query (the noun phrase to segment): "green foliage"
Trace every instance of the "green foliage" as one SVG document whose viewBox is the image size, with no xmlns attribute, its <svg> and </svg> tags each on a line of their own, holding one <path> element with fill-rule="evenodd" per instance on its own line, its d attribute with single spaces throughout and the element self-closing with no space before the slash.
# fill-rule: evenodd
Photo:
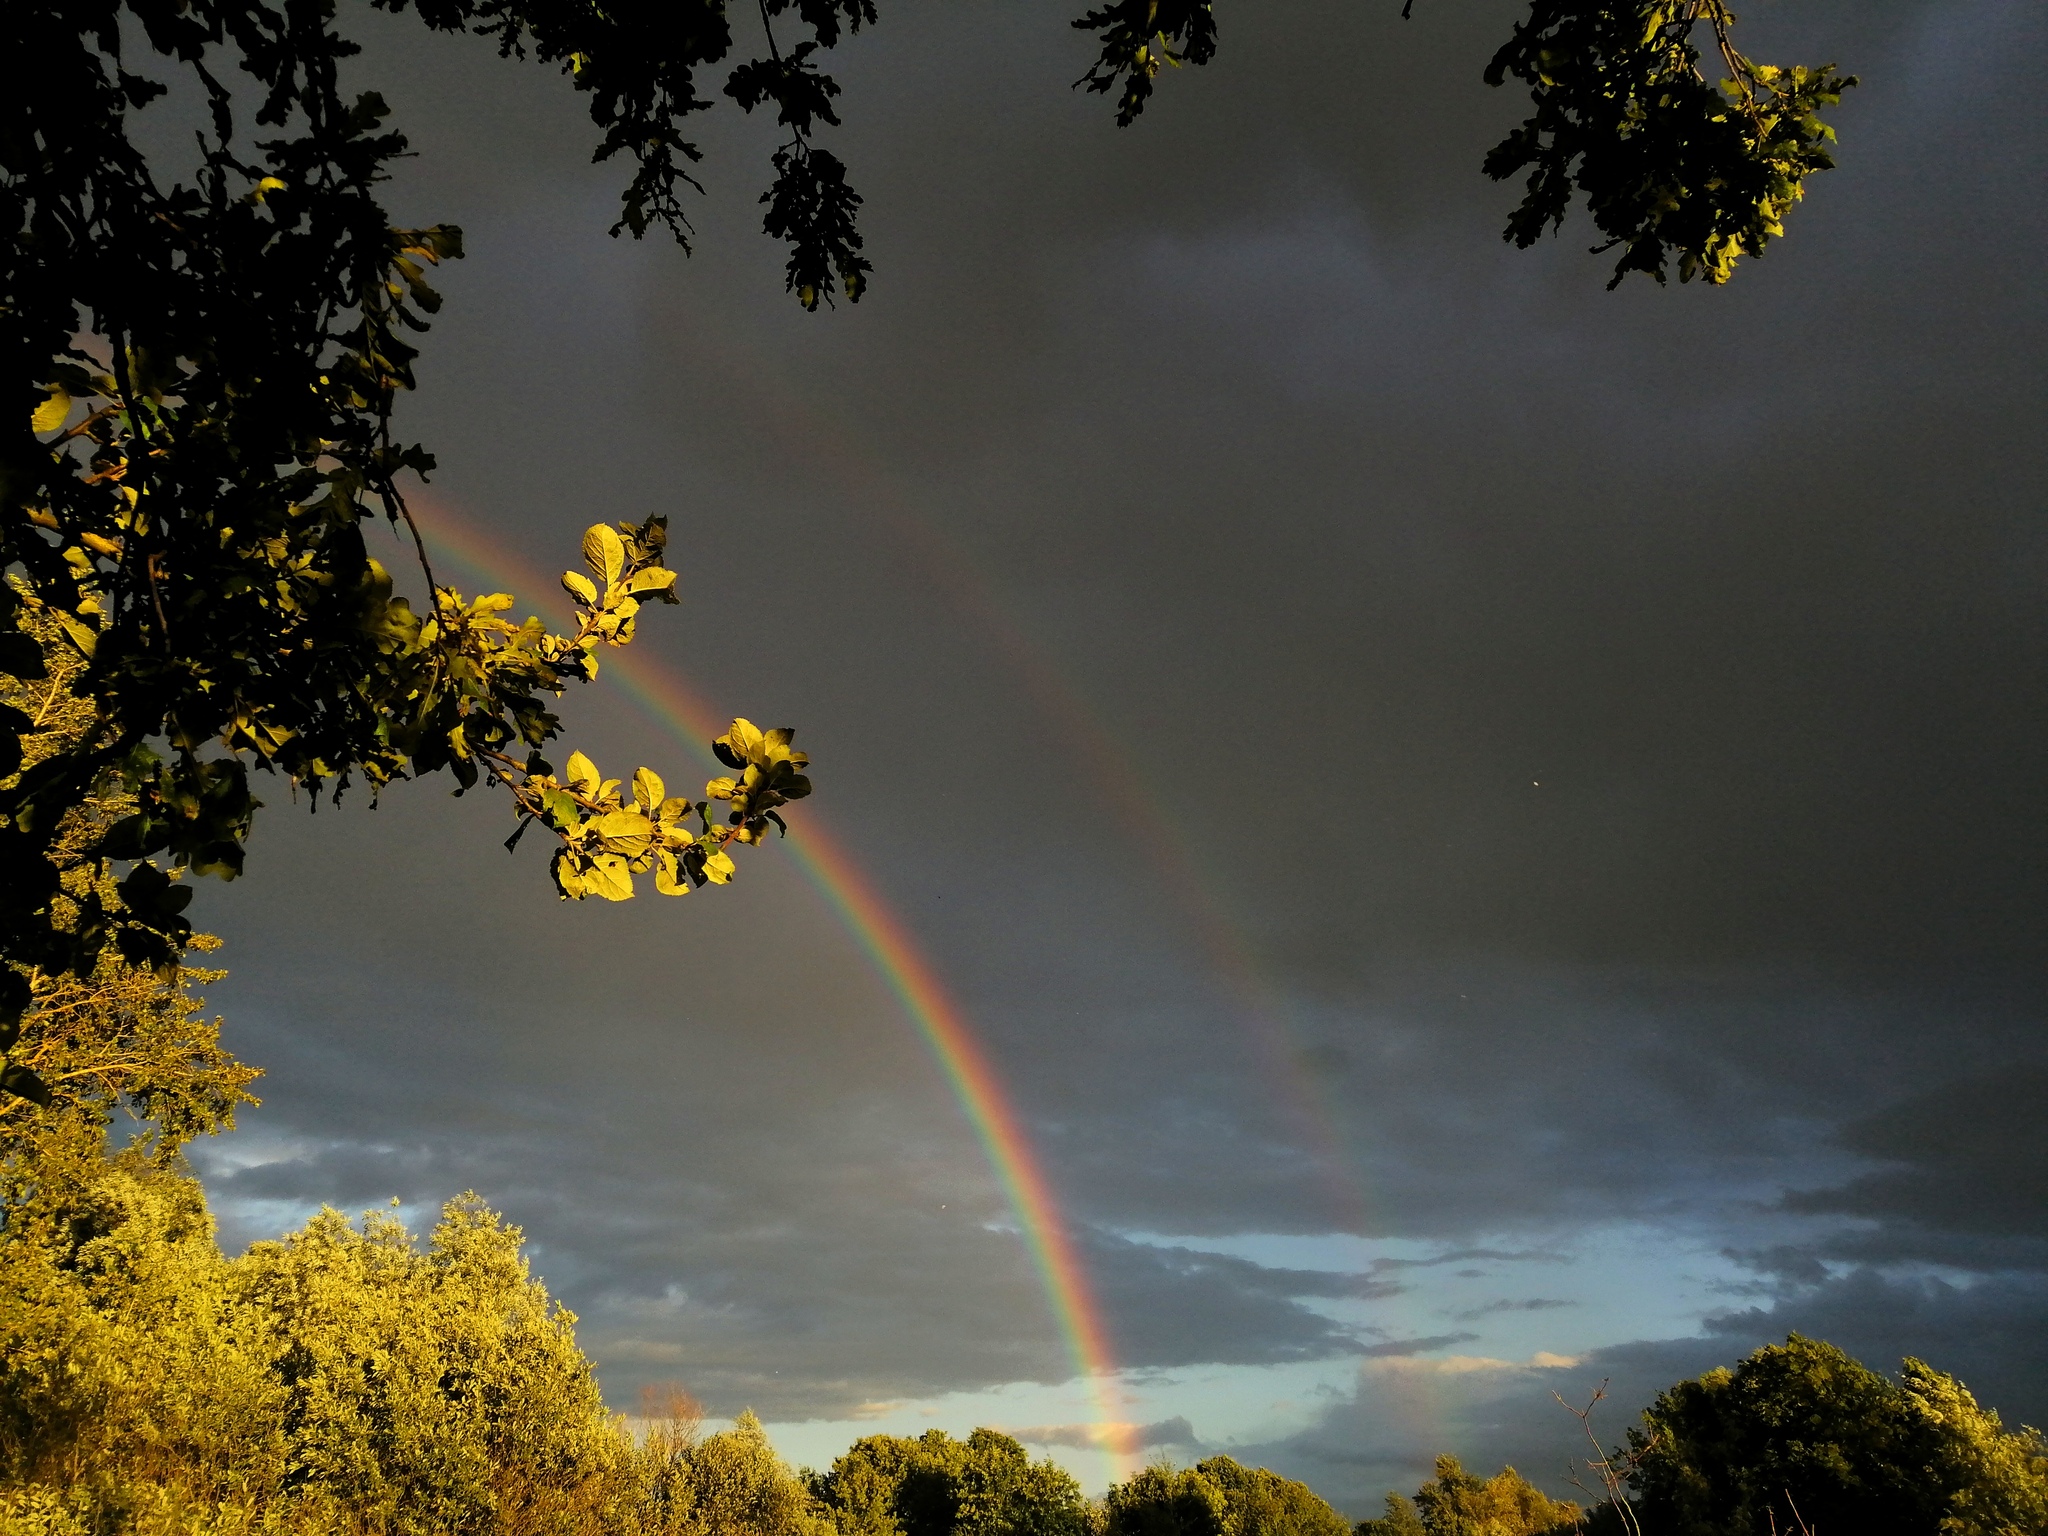
<svg viewBox="0 0 2048 1536">
<path fill-rule="evenodd" d="M 0 961 L 0 1022 L 19 1018 L 30 977 L 88 974 L 109 941 L 136 963 L 171 965 L 191 932 L 181 912 L 191 893 L 169 871 L 237 875 L 256 809 L 250 769 L 276 773 L 309 796 L 446 772 L 458 785 L 509 784 L 530 820 L 551 774 L 537 752 L 560 728 L 545 699 L 596 674 L 599 649 L 628 642 L 640 603 L 678 600 L 661 518 L 591 530 L 572 634 L 505 622 L 506 595 L 467 600 L 426 573 L 429 603 L 416 614 L 363 540 L 374 516 L 410 527 L 399 479 L 434 467 L 430 453 L 392 439 L 392 403 L 413 382 L 414 342 L 440 304 L 429 274 L 462 251 L 459 230 L 394 228 L 375 191 L 406 146 L 374 93 L 344 97 L 336 69 L 356 48 L 334 29 L 334 0 L 278 6 L 262 0 L 27 0 L 0 11 L 0 368 L 13 402 L 0 435 L 0 671 L 16 695 L 44 682 L 85 707 L 52 751 L 48 726 L 11 697 L 0 710 Z M 608 139 L 640 160 L 624 223 L 679 222 L 676 123 L 697 107 L 689 70 L 730 48 L 721 7 L 703 3 L 619 22 L 579 5 L 427 0 L 425 19 L 571 68 Z M 166 183 L 131 133 L 131 119 L 165 91 L 128 66 L 130 50 L 189 78 L 208 110 L 193 176 Z M 673 890 L 731 876 L 725 843 L 757 840 L 761 814 L 742 804 L 720 829 L 648 855 Z M 868 14 L 805 4 L 794 72 L 760 77 L 745 105 L 775 102 L 803 133 L 804 56 Z M 556 866 L 565 896 L 622 894 L 609 849 L 583 847 Z M 559 787 L 549 824 L 569 846 L 583 829 L 576 789 Z M 850 253 L 804 247 L 797 254 L 855 272 Z M 122 817 L 81 817 L 81 808 L 118 799 Z M 114 862 L 131 865 L 117 890 L 102 878 Z"/>
<path fill-rule="evenodd" d="M 1223 1493 L 1225 1507 L 1224 1536 L 1345 1536 L 1347 1523 L 1303 1482 L 1283 1478 L 1267 1469 L 1243 1466 L 1228 1456 L 1219 1455 L 1199 1462 L 1194 1470 L 1215 1484 Z"/>
<path fill-rule="evenodd" d="M 1666 1536 L 1745 1536 L 1775 1528 L 1850 1531 L 1876 1536 L 2020 1536 L 2048 1529 L 2048 1444 L 2035 1429 L 2007 1430 L 1952 1377 L 1909 1358 L 1897 1384 L 1868 1369 L 1833 1346 L 1794 1334 L 1782 1345 L 1765 1346 L 1732 1369 L 1713 1370 L 1663 1392 L 1629 1439 L 1640 1460 L 1632 1480 L 1644 1529 Z"/>
<path fill-rule="evenodd" d="M 394 1536 L 545 1532 L 627 1536 L 830 1536 L 830 1525 L 800 1478 L 778 1460 L 752 1416 L 707 1440 L 651 1434 L 638 1444 L 604 1408 L 567 1314 L 527 1272 L 518 1234 L 469 1195 L 450 1202 L 423 1248 L 390 1215 L 367 1215 L 359 1225 L 326 1210 L 301 1231 L 232 1259 L 221 1255 L 198 1183 L 177 1169 L 128 1152 L 108 1159 L 75 1146 L 39 1159 L 34 1190 L 15 1185 L 0 1260 L 0 1531 L 109 1536 L 119 1532 L 376 1532 Z"/>
<path fill-rule="evenodd" d="M 424 1246 L 387 1212 L 354 1222 L 325 1209 L 302 1230 L 231 1259 L 220 1252 L 202 1191 L 178 1156 L 188 1138 L 228 1127 L 254 1073 L 224 1052 L 189 988 L 220 973 L 185 970 L 165 979 L 108 953 L 91 977 L 44 980 L 16 1046 L 48 1083 L 47 1108 L 17 1098 L 0 1107 L 0 1536 L 375 1532 L 382 1536 L 539 1536 L 831 1536 L 829 1520 L 800 1478 L 777 1460 L 754 1419 L 698 1442 L 695 1415 L 664 1408 L 637 1439 L 604 1406 L 568 1314 L 527 1271 L 519 1234 L 470 1194 L 449 1202 Z M 106 1130 L 118 1109 L 141 1119 L 144 1131 L 110 1156 Z"/>
<path fill-rule="evenodd" d="M 1105 1499 L 1105 1536 L 1350 1536 L 1349 1523 L 1303 1483 L 1286 1479 L 1266 1469 L 1247 1467 L 1221 1454 L 1187 1469 L 1153 1465 L 1108 1490 Z"/>
<path fill-rule="evenodd" d="M 1221 1536 L 1226 1523 L 1227 1503 L 1223 1489 L 1196 1469 L 1154 1465 L 1145 1468 L 1123 1483 L 1114 1485 L 1105 1494 L 1105 1536 Z"/>
<path fill-rule="evenodd" d="M 1832 167 L 1833 130 L 1817 116 L 1855 82 L 1832 68 L 1762 66 L 1735 50 L 1730 36 L 1734 18 L 1722 0 L 1534 0 L 1530 16 L 1491 60 L 1485 79 L 1497 87 L 1510 75 L 1530 86 L 1535 113 L 1487 156 L 1485 171 L 1497 180 L 1528 170 L 1527 197 L 1508 222 L 1506 237 L 1524 249 L 1562 222 L 1575 193 L 1582 193 L 1606 242 L 1596 250 L 1620 249 L 1611 288 L 1635 270 L 1665 281 L 1667 262 L 1675 259 L 1681 280 L 1727 281 L 1741 256 L 1761 254 L 1803 192 L 1806 176 Z M 1701 72 L 1696 33 L 1709 29 L 1730 75 L 1716 91 Z"/>
<path fill-rule="evenodd" d="M 252 1100 L 245 1088 L 259 1073 L 231 1058 L 219 1045 L 219 1020 L 207 1022 L 189 988 L 218 980 L 222 973 L 188 967 L 159 977 L 128 963 L 121 951 L 132 924 L 118 884 L 76 854 L 134 811 L 133 797 L 108 784 L 68 809 L 56 830 L 55 846 L 66 867 L 52 905 L 54 919 L 75 942 L 99 938 L 101 949 L 90 970 L 50 973 L 33 968 L 0 971 L 0 982 L 11 988 L 12 1018 L 0 1013 L 0 1083 L 14 1096 L 0 1100 L 0 1148 L 50 1134 L 68 1121 L 97 1137 L 120 1110 L 150 1125 L 148 1139 L 158 1157 L 172 1156 L 185 1140 L 232 1126 L 235 1106 Z M 27 634 L 48 651 L 44 677 L 30 682 L 0 677 L 0 707 L 14 708 L 28 723 L 20 739 L 24 770 L 91 738 L 101 725 L 95 708 L 72 687 L 86 664 L 75 650 L 63 644 L 50 617 L 31 614 Z M 211 952 L 219 941 L 203 934 L 184 938 L 185 948 Z M 182 886 L 166 881 L 159 900 L 188 895 Z M 31 1114 L 31 1103 L 57 1111 L 48 1117 Z"/>
<path fill-rule="evenodd" d="M 712 1436 L 682 1453 L 681 1462 L 690 1496 L 689 1514 L 676 1528 L 680 1536 L 832 1536 L 832 1522 L 804 1481 L 778 1458 L 753 1412 L 741 1413 L 732 1431 Z"/>
<path fill-rule="evenodd" d="M 1433 1479 L 1419 1488 L 1412 1501 L 1396 1493 L 1388 1493 L 1384 1518 L 1360 1523 L 1356 1536 L 1560 1536 L 1582 1528 L 1581 1512 L 1577 1504 L 1550 1499 L 1509 1466 L 1485 1481 L 1465 1471 L 1456 1456 L 1438 1456 Z"/>
<path fill-rule="evenodd" d="M 143 1124 L 140 1144 L 156 1162 L 167 1161 L 189 1139 L 232 1127 L 237 1106 L 258 1102 L 246 1089 L 260 1072 L 235 1060 L 219 1043 L 220 1020 L 208 1020 L 190 987 L 217 981 L 226 973 L 184 966 L 168 983 L 108 952 L 89 976 L 36 977 L 29 1008 L 7 1053 L 9 1071 L 32 1075 L 36 1089 L 0 1102 L 0 1155 L 69 1126 L 90 1137 L 101 1137 L 119 1112 Z M 219 941 L 198 934 L 191 947 L 207 952 Z"/>
<path fill-rule="evenodd" d="M 1033 1462 L 1021 1443 L 994 1430 L 978 1429 L 963 1441 L 934 1429 L 915 1439 L 882 1435 L 861 1438 L 811 1485 L 841 1536 L 1089 1536 L 1090 1508 L 1073 1478 L 1048 1458 Z"/>
<path fill-rule="evenodd" d="M 1355 1531 L 1355 1536 L 1427 1536 L 1427 1528 L 1423 1523 L 1416 1505 L 1410 1498 L 1391 1490 L 1385 1497 L 1385 1514 L 1379 1519 L 1361 1521 Z"/>
</svg>

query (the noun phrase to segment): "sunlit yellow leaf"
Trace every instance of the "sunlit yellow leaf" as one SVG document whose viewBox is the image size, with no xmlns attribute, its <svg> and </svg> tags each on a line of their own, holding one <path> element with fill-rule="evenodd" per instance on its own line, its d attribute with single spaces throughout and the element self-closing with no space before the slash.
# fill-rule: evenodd
<svg viewBox="0 0 2048 1536">
<path fill-rule="evenodd" d="M 599 783 L 599 776 L 594 764 L 582 751 L 576 751 L 571 754 L 565 769 L 565 782 L 587 792 L 595 792 Z"/>
<path fill-rule="evenodd" d="M 590 578 L 574 571 L 563 572 L 560 585 L 574 598 L 584 605 L 595 605 L 598 598 L 597 588 Z"/>
<path fill-rule="evenodd" d="M 587 879 L 590 892 L 612 902 L 631 899 L 634 893 L 631 872 L 625 859 L 613 854 L 599 854 L 593 860 Z"/>
<path fill-rule="evenodd" d="M 736 866 L 730 856 L 721 850 L 709 855 L 705 861 L 704 872 L 709 882 L 722 885 L 729 882 L 736 873 Z"/>
<path fill-rule="evenodd" d="M 563 900 L 581 899 L 590 892 L 588 883 L 574 858 L 566 852 L 557 852 L 551 871 Z"/>
<path fill-rule="evenodd" d="M 69 415 L 72 402 L 71 396 L 60 387 L 52 387 L 48 399 L 32 413 L 32 430 L 38 434 L 56 431 L 63 427 Z"/>
<path fill-rule="evenodd" d="M 625 552 L 623 544 L 616 532 L 608 525 L 599 524 L 590 526 L 584 537 L 582 550 L 586 563 L 603 586 L 608 588 L 616 584 L 625 562 Z"/>
<path fill-rule="evenodd" d="M 673 587 L 678 575 L 672 570 L 660 567 L 654 567 L 637 572 L 627 581 L 625 589 L 630 594 L 667 590 Z"/>
<path fill-rule="evenodd" d="M 677 858 L 673 853 L 663 850 L 657 856 L 655 868 L 655 882 L 658 893 L 666 895 L 686 895 L 692 889 L 688 881 L 682 875 Z"/>
<path fill-rule="evenodd" d="M 644 853 L 654 834 L 653 824 L 636 810 L 620 809 L 604 813 L 589 824 L 606 849 L 629 857 Z"/>
<path fill-rule="evenodd" d="M 634 799 L 649 816 L 655 815 L 665 799 L 665 786 L 662 779 L 650 769 L 643 766 L 637 769 L 632 780 Z"/>
</svg>

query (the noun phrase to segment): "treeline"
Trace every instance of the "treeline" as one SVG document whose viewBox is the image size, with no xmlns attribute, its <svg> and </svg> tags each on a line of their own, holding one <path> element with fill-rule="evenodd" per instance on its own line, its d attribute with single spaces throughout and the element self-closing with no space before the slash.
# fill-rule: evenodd
<svg viewBox="0 0 2048 1536">
<path fill-rule="evenodd" d="M 520 1233 L 469 1194 L 448 1203 L 423 1243 L 388 1212 L 352 1221 L 329 1209 L 296 1232 L 233 1257 L 221 1252 L 202 1188 L 181 1159 L 191 1139 L 230 1128 L 257 1074 L 227 1052 L 191 989 L 221 974 L 188 968 L 163 979 L 109 950 L 90 977 L 28 975 L 34 1001 L 6 1051 L 49 1088 L 49 1104 L 0 1100 L 0 1536 L 876 1536 L 1351 1536 L 1350 1525 L 1304 1486 L 1218 1456 L 1185 1471 L 1151 1468 L 1092 1502 L 1067 1472 L 1000 1433 L 864 1438 L 822 1474 L 789 1468 L 748 1413 L 726 1432 L 700 1436 L 695 1408 L 680 1392 L 650 1400 L 637 1423 L 609 1411 L 574 1336 L 574 1319 L 527 1270 Z M 128 1116 L 126 1146 L 110 1151 L 110 1132 Z"/>
<path fill-rule="evenodd" d="M 1894 1382 L 1823 1343 L 1796 1337 L 1664 1392 L 1612 1456 L 1622 1498 L 1587 1509 L 1551 1498 L 1511 1468 L 1483 1480 L 1444 1456 L 1432 1480 L 1355 1528 L 1305 1485 L 1218 1455 L 1186 1468 L 1151 1466 L 1092 1501 L 1066 1471 L 996 1431 L 862 1439 L 822 1474 L 788 1468 L 751 1415 L 706 1437 L 686 1396 L 652 1399 L 636 1424 L 608 1411 L 568 1314 L 527 1270 L 519 1233 L 469 1194 L 450 1202 L 423 1243 L 387 1213 L 352 1222 L 330 1209 L 285 1238 L 224 1255 L 201 1189 L 179 1158 L 187 1139 L 229 1126 L 253 1074 L 227 1054 L 187 986 L 214 973 L 188 971 L 169 984 L 110 959 L 92 979 L 44 986 L 18 1045 L 55 1089 L 47 1109 L 16 1101 L 0 1118 L 0 1536 L 237 1536 L 241 1533 L 557 1536 L 1561 1536 L 1568 1531 L 1730 1536 L 1809 1530 L 1824 1536 L 2041 1536 L 2048 1531 L 2048 1448 L 2033 1430 L 2008 1430 L 1951 1377 L 1911 1360 Z M 109 1152 L 107 1128 L 123 1104 L 146 1118 L 125 1149 Z"/>
<path fill-rule="evenodd" d="M 752 1416 L 707 1437 L 683 1395 L 653 1401 L 637 1426 L 608 1411 L 566 1312 L 527 1270 L 519 1233 L 469 1194 L 450 1202 L 422 1245 L 389 1213 L 352 1221 L 326 1210 L 297 1233 L 226 1256 L 182 1147 L 231 1125 L 257 1073 L 230 1055 L 190 989 L 219 975 L 189 967 L 163 976 L 130 963 L 111 939 L 90 974 L 7 971 L 29 1007 L 0 1033 L 1 1073 L 27 1073 L 46 1103 L 0 1097 L 0 1536 L 943 1536 L 1552 1536 L 1581 1527 L 1647 1536 L 2048 1536 L 2048 1447 L 2034 1430 L 2008 1430 L 1954 1379 L 1912 1360 L 1893 1382 L 1824 1344 L 1796 1338 L 1666 1391 L 1609 1458 L 1622 1480 L 1614 1500 L 1587 1511 L 1549 1498 L 1511 1468 L 1481 1480 L 1447 1456 L 1413 1498 L 1390 1493 L 1384 1516 L 1353 1527 L 1305 1485 L 1218 1455 L 1189 1468 L 1149 1467 L 1094 1501 L 1056 1464 L 996 1431 L 862 1439 L 822 1474 L 785 1466 Z M 57 667 L 36 696 L 0 678 L 0 702 L 34 718 L 23 770 L 95 722 Z M 100 867 L 83 858 L 67 870 L 58 915 L 78 924 L 119 896 Z M 133 811 L 116 780 L 76 810 L 58 842 L 89 843 L 95 825 Z M 110 1151 L 110 1130 L 128 1116 L 126 1145 Z"/>
<path fill-rule="evenodd" d="M 1580 1465 L 1583 1483 L 1604 1494 L 1588 1511 L 1549 1499 L 1510 1467 L 1485 1482 L 1465 1472 L 1455 1457 L 1439 1457 L 1435 1477 L 1409 1498 L 1389 1492 L 1384 1517 L 1360 1523 L 1356 1536 L 1559 1536 L 1582 1530 L 1602 1536 L 2048 1536 L 2048 1440 L 2032 1428 L 2009 1430 L 1953 1377 L 1914 1359 L 1905 1360 L 1897 1382 L 1867 1368 L 1830 1344 L 1796 1336 L 1756 1351 L 1734 1368 L 1716 1369 L 1665 1390 L 1627 1433 L 1626 1443 Z"/>
<path fill-rule="evenodd" d="M 352 1222 L 327 1210 L 300 1231 L 232 1258 L 220 1252 L 201 1189 L 161 1140 L 109 1156 L 62 1132 L 13 1137 L 0 1265 L 0 1533 L 45 1536 L 239 1536 L 243 1533 L 375 1533 L 379 1536 L 1259 1536 L 1352 1536 L 1350 1524 L 1303 1485 L 1219 1456 L 1184 1470 L 1151 1467 L 1092 1502 L 1068 1472 L 997 1431 L 862 1439 L 821 1474 L 787 1467 L 750 1413 L 728 1431 L 703 1436 L 686 1396 L 652 1397 L 637 1422 L 607 1411 L 568 1314 L 527 1270 L 518 1233 L 471 1195 L 450 1202 L 424 1244 L 387 1213 Z"/>
<path fill-rule="evenodd" d="M 1063 1469 L 997 1432 L 862 1440 L 821 1475 L 786 1467 L 749 1413 L 729 1431 L 704 1436 L 685 1396 L 649 1402 L 637 1425 L 608 1411 L 566 1312 L 527 1270 L 519 1233 L 469 1194 L 449 1203 L 423 1244 L 387 1212 L 354 1222 L 327 1210 L 299 1231 L 232 1257 L 220 1251 L 202 1188 L 181 1159 L 190 1140 L 230 1128 L 258 1073 L 228 1053 L 192 990 L 220 974 L 189 967 L 160 974 L 133 963 L 102 919 L 124 899 L 90 849 L 106 827 L 135 814 L 134 793 L 111 775 L 69 812 L 54 842 L 65 858 L 54 921 L 103 947 L 89 974 L 0 965 L 0 981 L 28 1003 L 16 1026 L 0 1016 L 0 1081 L 37 1097 L 0 1093 L 0 1536 L 831 1536 L 1351 1536 L 1349 1525 L 1305 1487 L 1219 1457 L 1182 1472 L 1152 1468 L 1094 1502 Z M 92 704 L 75 690 L 80 658 L 38 631 L 48 666 L 32 682 L 0 675 L 0 706 L 30 723 L 6 786 L 104 729 Z M 126 1146 L 110 1151 L 110 1133 L 126 1118 Z"/>
</svg>

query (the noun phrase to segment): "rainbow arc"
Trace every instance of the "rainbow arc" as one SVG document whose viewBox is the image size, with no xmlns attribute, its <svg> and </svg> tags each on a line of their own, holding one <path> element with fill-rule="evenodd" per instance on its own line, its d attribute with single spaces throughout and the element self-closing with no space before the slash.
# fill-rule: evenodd
<svg viewBox="0 0 2048 1536">
<path fill-rule="evenodd" d="M 1107 1327 L 1067 1221 L 1026 1129 L 967 1016 L 898 914 L 846 847 L 830 833 L 811 804 L 791 819 L 790 836 L 780 842 L 898 1001 L 924 1042 L 971 1127 L 1009 1203 L 1078 1377 L 1087 1385 L 1095 1415 L 1094 1432 L 1113 1479 L 1124 1474 L 1137 1454 L 1131 1427 L 1118 1418 L 1113 1394 L 1117 1368 Z M 632 646 L 604 655 L 604 671 L 659 726 L 715 768 L 707 746 L 728 724 L 674 667 Z M 556 581 L 494 542 L 441 498 L 416 494 L 410 499 L 432 547 L 489 585 L 512 589 L 524 603 L 555 589 Z"/>
</svg>

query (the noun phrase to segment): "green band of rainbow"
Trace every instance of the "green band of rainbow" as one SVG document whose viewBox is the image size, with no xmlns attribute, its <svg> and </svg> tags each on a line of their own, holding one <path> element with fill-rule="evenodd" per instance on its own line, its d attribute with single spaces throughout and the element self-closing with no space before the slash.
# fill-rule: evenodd
<svg viewBox="0 0 2048 1536">
<path fill-rule="evenodd" d="M 826 830 L 812 806 L 805 805 L 783 844 L 898 1000 L 921 1036 L 980 1142 L 1014 1214 L 1078 1376 L 1086 1383 L 1096 1417 L 1095 1439 L 1108 1460 L 1110 1478 L 1120 1477 L 1137 1449 L 1113 1410 L 1111 1388 L 1117 1370 L 1102 1313 L 1053 1191 L 1021 1121 L 968 1021 L 901 920 L 841 843 Z M 716 770 L 707 746 L 728 724 L 672 667 L 628 647 L 603 656 L 604 669 L 651 718 Z M 556 583 L 493 541 L 440 498 L 415 494 L 410 500 L 437 555 L 446 554 L 486 583 L 519 589 L 541 608 L 537 594 L 552 594 Z"/>
</svg>

